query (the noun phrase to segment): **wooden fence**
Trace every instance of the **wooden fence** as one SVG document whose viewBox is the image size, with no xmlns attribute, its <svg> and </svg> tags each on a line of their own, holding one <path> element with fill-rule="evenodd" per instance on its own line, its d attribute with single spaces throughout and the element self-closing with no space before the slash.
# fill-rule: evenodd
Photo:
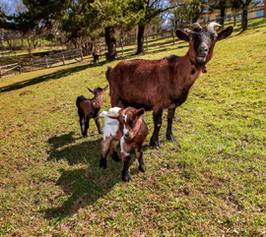
<svg viewBox="0 0 266 237">
<path fill-rule="evenodd" d="M 33 71 L 38 69 L 47 68 L 53 67 L 56 66 L 64 65 L 68 63 L 71 63 L 71 61 L 81 62 L 83 59 L 83 54 L 81 49 L 75 49 L 73 50 L 65 51 L 58 53 L 46 55 L 43 57 L 39 59 L 34 59 L 29 57 L 27 61 L 25 58 L 22 62 L 0 66 L 0 77 L 7 75 L 13 74 L 17 72 L 28 71 Z"/>
<path fill-rule="evenodd" d="M 11 64 L 5 65 L 0 67 L 0 78 L 5 75 L 10 74 L 12 72 L 14 73 L 15 71 L 20 72 L 21 72 L 21 65 L 18 63 L 13 63 L 15 64 Z"/>
<path fill-rule="evenodd" d="M 39 59 L 29 58 L 20 63 L 16 63 L 0 66 L 0 77 L 17 72 L 26 71 L 31 71 L 43 68 L 48 68 L 56 66 L 64 65 L 74 60 L 75 61 L 79 62 L 83 60 L 83 56 L 82 49 L 73 49 L 75 50 L 70 50 L 57 53 L 51 53 Z M 169 37 L 172 37 L 173 41 L 173 44 L 175 44 L 175 34 L 173 30 L 169 30 L 153 34 L 145 35 L 145 45 L 146 51 L 151 40 L 157 39 L 161 39 Z M 131 34 L 124 37 L 117 41 L 117 47 L 121 48 L 117 51 L 123 55 L 125 46 L 136 45 L 136 34 Z M 103 38 L 98 40 L 95 44 L 96 48 L 98 48 L 98 54 L 101 58 L 106 54 L 107 48 Z M 264 16 L 256 16 L 256 12 L 264 10 L 261 6 L 254 9 L 249 9 L 249 19 L 260 18 Z M 233 24 L 232 16 L 228 17 L 227 15 L 225 24 Z M 237 13 L 236 22 L 241 22 L 241 14 Z M 11 52 L 4 52 L 2 56 L 5 54 Z M 215 20 L 214 18 L 209 20 Z"/>
</svg>

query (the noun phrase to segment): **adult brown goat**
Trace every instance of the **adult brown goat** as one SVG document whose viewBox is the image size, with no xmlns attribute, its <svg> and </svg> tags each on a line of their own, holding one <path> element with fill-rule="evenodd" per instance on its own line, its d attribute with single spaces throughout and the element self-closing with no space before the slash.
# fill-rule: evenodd
<svg viewBox="0 0 266 237">
<path fill-rule="evenodd" d="M 181 105 L 186 100 L 191 87 L 202 72 L 206 71 L 206 65 L 212 57 L 214 47 L 216 42 L 230 36 L 234 27 L 229 27 L 217 33 L 214 27 L 221 26 L 215 22 L 211 22 L 207 27 L 202 28 L 198 23 L 194 24 L 192 30 L 177 30 L 176 34 L 179 39 L 189 42 L 189 49 L 185 56 L 180 57 L 173 55 L 167 57 L 159 60 L 144 60 L 140 59 L 124 61 L 120 62 L 116 67 L 107 69 L 106 75 L 110 88 L 111 106 L 125 107 L 130 106 L 137 108 L 142 108 L 153 111 L 154 130 L 150 142 L 150 146 L 159 146 L 159 141 L 158 137 L 162 121 L 162 115 L 163 109 L 168 109 L 168 122 L 166 136 L 167 140 L 174 140 L 172 132 L 172 124 L 176 107 Z"/>
</svg>

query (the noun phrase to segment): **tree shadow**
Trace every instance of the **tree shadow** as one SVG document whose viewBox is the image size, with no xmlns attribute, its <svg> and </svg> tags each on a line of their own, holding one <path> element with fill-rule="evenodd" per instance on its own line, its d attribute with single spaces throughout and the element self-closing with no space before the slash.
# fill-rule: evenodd
<svg viewBox="0 0 266 237">
<path fill-rule="evenodd" d="M 83 207 L 95 203 L 100 198 L 106 195 L 113 187 L 117 183 L 121 181 L 121 170 L 122 164 L 112 161 L 109 157 L 108 162 L 108 168 L 105 170 L 99 168 L 100 147 L 100 139 L 85 141 L 78 143 L 79 138 L 75 138 L 72 131 L 70 133 L 49 138 L 48 142 L 51 146 L 48 160 L 58 161 L 59 160 L 66 160 L 71 165 L 84 163 L 88 168 L 68 169 L 61 169 L 60 171 L 61 175 L 55 184 L 60 186 L 64 192 L 63 197 L 56 197 L 53 201 L 54 207 L 42 210 L 42 211 L 47 219 L 61 219 L 67 216 L 70 216 Z"/>
<path fill-rule="evenodd" d="M 7 92 L 23 88 L 29 86 L 33 85 L 46 81 L 60 79 L 60 78 L 68 76 L 72 74 L 89 68 L 92 67 L 100 66 L 106 62 L 101 62 L 103 63 L 99 63 L 96 65 L 92 65 L 88 64 L 86 65 L 82 65 L 75 67 L 64 69 L 48 74 L 37 77 L 27 80 L 11 84 L 0 88 L 0 93 Z"/>
</svg>

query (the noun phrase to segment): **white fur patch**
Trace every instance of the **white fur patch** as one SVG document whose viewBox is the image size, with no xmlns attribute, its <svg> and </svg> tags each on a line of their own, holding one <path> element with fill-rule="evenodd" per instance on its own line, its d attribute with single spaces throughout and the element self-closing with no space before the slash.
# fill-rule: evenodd
<svg viewBox="0 0 266 237">
<path fill-rule="evenodd" d="M 126 156 L 130 155 L 128 154 L 130 153 L 128 153 L 124 150 L 124 146 L 125 140 L 123 135 L 120 140 L 120 145 L 121 153 Z"/>
<path fill-rule="evenodd" d="M 127 134 L 129 130 L 127 129 L 125 125 L 123 127 L 123 134 Z"/>
<path fill-rule="evenodd" d="M 105 111 L 101 112 L 99 116 L 102 117 L 104 117 L 105 121 L 104 120 L 103 135 L 103 139 L 105 140 L 106 138 L 111 136 L 111 137 L 115 136 L 119 128 L 119 121 L 117 119 L 113 119 L 107 116 L 110 115 L 117 115 L 121 108 L 117 107 L 112 107 L 114 108 L 110 108 L 109 111 Z"/>
</svg>

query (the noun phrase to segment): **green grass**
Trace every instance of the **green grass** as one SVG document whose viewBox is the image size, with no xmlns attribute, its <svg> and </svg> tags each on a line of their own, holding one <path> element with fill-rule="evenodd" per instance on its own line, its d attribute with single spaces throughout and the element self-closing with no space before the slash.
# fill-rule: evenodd
<svg viewBox="0 0 266 237">
<path fill-rule="evenodd" d="M 266 67 L 266 26 L 259 27 L 217 43 L 213 59 L 208 66 L 208 73 L 199 78 L 193 87 L 186 103 L 177 109 L 174 130 L 177 142 L 171 143 L 165 141 L 165 115 L 160 137 L 163 147 L 159 150 L 146 148 L 144 154 L 147 170 L 145 174 L 137 172 L 136 165 L 131 166 L 133 180 L 129 183 L 121 183 L 120 174 L 122 164 L 109 161 L 107 170 L 98 169 L 100 136 L 97 134 L 95 125 L 91 123 L 90 136 L 85 139 L 80 137 L 75 102 L 76 97 L 81 94 L 88 95 L 86 87 L 106 86 L 105 73 L 107 66 L 114 66 L 118 61 L 93 67 L 84 63 L 26 73 L 0 79 L 0 235 L 7 236 L 266 236 L 266 166 L 265 137 L 266 87 L 265 83 Z M 143 58 L 156 59 L 171 54 L 183 55 L 188 48 L 178 48 L 182 43 L 174 45 L 153 46 Z M 152 131 L 151 112 L 144 116 Z M 109 97 L 105 96 L 104 108 L 109 108 Z"/>
</svg>

